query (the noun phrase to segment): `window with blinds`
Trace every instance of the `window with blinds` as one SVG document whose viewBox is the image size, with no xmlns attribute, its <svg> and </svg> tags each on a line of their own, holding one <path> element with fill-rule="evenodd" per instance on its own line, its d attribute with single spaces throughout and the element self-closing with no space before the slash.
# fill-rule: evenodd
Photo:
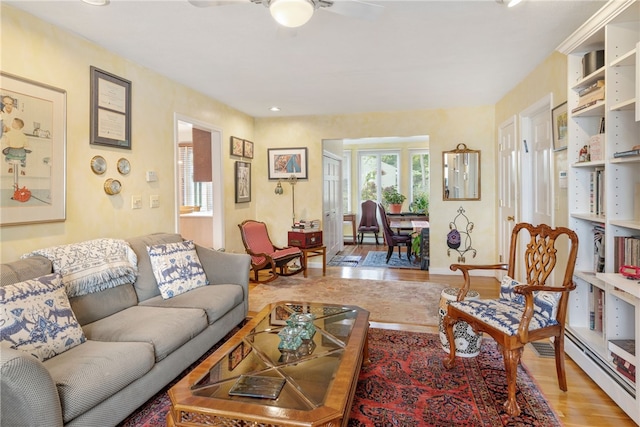
<svg viewBox="0 0 640 427">
<path fill-rule="evenodd" d="M 189 143 L 181 143 L 179 146 L 179 171 L 180 193 L 180 201 L 182 206 L 199 206 L 201 211 L 213 211 L 213 189 L 212 182 L 200 182 L 194 181 L 194 157 L 193 144 Z"/>
</svg>

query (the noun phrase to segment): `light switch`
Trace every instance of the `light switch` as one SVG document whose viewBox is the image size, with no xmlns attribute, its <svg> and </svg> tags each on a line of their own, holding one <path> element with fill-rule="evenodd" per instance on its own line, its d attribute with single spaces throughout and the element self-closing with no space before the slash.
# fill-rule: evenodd
<svg viewBox="0 0 640 427">
<path fill-rule="evenodd" d="M 135 195 L 131 197 L 131 208 L 134 209 L 141 209 L 142 207 L 142 197 L 139 195 Z"/>
<path fill-rule="evenodd" d="M 151 195 L 150 198 L 150 207 L 153 208 L 158 208 L 159 206 L 159 196 L 157 195 Z"/>
<path fill-rule="evenodd" d="M 154 182 L 158 180 L 157 172 L 155 171 L 147 171 L 146 174 L 146 181 L 149 182 Z"/>
</svg>

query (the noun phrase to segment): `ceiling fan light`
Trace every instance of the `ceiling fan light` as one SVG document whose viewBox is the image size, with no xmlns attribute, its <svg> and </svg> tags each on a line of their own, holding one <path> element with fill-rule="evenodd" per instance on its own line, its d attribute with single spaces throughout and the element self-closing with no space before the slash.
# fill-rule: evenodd
<svg viewBox="0 0 640 427">
<path fill-rule="evenodd" d="M 523 0 L 510 0 L 507 5 L 509 7 L 513 7 L 520 3 Z"/>
<path fill-rule="evenodd" d="M 269 9 L 272 16 L 280 25 L 291 28 L 302 26 L 312 17 L 314 10 L 314 6 L 312 2 L 308 0 L 272 0 L 269 6 Z"/>
</svg>

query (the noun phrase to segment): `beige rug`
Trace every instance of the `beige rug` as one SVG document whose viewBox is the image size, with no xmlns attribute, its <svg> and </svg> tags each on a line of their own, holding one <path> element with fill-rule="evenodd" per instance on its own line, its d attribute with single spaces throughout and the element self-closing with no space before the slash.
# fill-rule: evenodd
<svg viewBox="0 0 640 427">
<path fill-rule="evenodd" d="M 438 306 L 441 292 L 447 285 L 423 282 L 351 279 L 321 277 L 307 278 L 295 276 L 291 277 L 281 277 L 267 284 L 260 284 L 250 290 L 248 310 L 258 312 L 268 303 L 280 301 L 319 302 L 359 306 L 369 311 L 371 322 L 404 323 L 431 326 L 438 325 Z"/>
</svg>

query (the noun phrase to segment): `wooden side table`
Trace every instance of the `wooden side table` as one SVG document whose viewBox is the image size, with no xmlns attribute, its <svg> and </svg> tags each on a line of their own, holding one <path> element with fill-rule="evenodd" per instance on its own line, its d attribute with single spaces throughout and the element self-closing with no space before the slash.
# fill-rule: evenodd
<svg viewBox="0 0 640 427">
<path fill-rule="evenodd" d="M 307 272 L 308 258 L 318 256 L 322 256 L 323 276 L 326 275 L 326 246 L 322 245 L 324 246 L 320 246 L 308 248 L 300 248 L 303 254 L 302 259 L 303 264 L 304 268 L 304 277 L 307 278 Z"/>
<path fill-rule="evenodd" d="M 352 235 L 353 237 L 352 244 L 356 245 L 357 244 L 356 235 L 356 214 L 354 213 L 344 213 L 343 216 L 343 222 L 351 222 L 352 228 Z"/>
</svg>

